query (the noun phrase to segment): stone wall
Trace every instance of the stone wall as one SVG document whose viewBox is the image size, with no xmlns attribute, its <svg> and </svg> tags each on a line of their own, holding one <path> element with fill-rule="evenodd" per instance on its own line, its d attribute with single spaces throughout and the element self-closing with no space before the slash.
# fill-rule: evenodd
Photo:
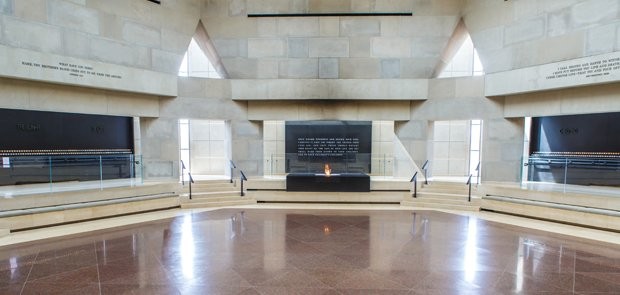
<svg viewBox="0 0 620 295">
<path fill-rule="evenodd" d="M 429 78 L 438 62 L 440 54 L 458 23 L 461 1 L 446 0 L 436 1 L 293 1 L 267 0 L 255 1 L 213 0 L 208 2 L 201 18 L 231 78 L 305 78 L 340 79 Z M 350 12 L 410 12 L 414 10 L 414 16 L 318 17 L 247 17 L 247 13 L 327 13 Z"/>
<path fill-rule="evenodd" d="M 491 73 L 587 56 L 620 50 L 619 18 L 620 2 L 616 0 L 530 0 L 508 1 L 482 0 L 466 0 L 463 16 L 486 73 Z"/>
<path fill-rule="evenodd" d="M 176 74 L 186 49 L 198 23 L 202 1 L 196 0 L 172 1 L 162 1 L 161 6 L 147 1 L 133 1 L 117 0 L 99 1 L 83 0 L 79 1 L 57 0 L 0 0 L 0 44 L 16 48 L 28 49 L 47 53 L 145 69 L 167 73 Z"/>
<path fill-rule="evenodd" d="M 159 117 L 159 97 L 149 95 L 135 94 L 71 86 L 52 84 L 5 78 L 0 78 L 0 108 L 45 111 L 125 116 L 138 117 Z"/>
<path fill-rule="evenodd" d="M 617 94 L 620 93 L 620 83 L 612 83 L 614 84 L 597 85 L 575 88 L 523 94 L 506 96 L 504 110 L 504 115 L 509 118 L 514 117 L 529 117 L 584 114 L 612 112 L 620 112 L 620 101 Z"/>
<path fill-rule="evenodd" d="M 173 99 L 162 99 L 160 105 L 161 109 L 160 116 L 156 121 L 161 122 L 150 126 L 151 131 L 158 133 L 155 145 L 176 146 L 176 149 L 153 150 L 150 159 L 159 159 L 156 161 L 169 161 L 173 159 L 178 162 L 179 153 L 178 144 L 178 130 L 177 123 L 180 118 L 191 119 L 220 120 L 227 121 L 229 133 L 226 138 L 231 138 L 230 147 L 232 160 L 249 176 L 262 175 L 262 162 L 263 158 L 262 145 L 262 122 L 255 122 L 247 120 L 247 102 L 240 102 L 231 100 L 231 81 L 219 79 L 187 78 L 178 78 L 179 96 Z M 173 133 L 169 128 L 176 128 Z M 145 141 L 142 146 L 147 146 Z"/>
<path fill-rule="evenodd" d="M 481 176 L 483 181 L 492 181 L 515 182 L 520 180 L 520 171 L 523 141 L 523 132 L 524 124 L 522 119 L 505 119 L 503 107 L 504 98 L 492 99 L 484 97 L 484 77 L 466 77 L 462 78 L 453 78 L 435 79 L 429 81 L 429 100 L 422 102 L 413 102 L 411 108 L 411 120 L 407 122 L 398 122 L 395 127 L 397 135 L 416 163 L 421 166 L 426 160 L 433 158 L 433 121 L 467 120 L 478 119 L 483 120 L 483 127 Z"/>
</svg>

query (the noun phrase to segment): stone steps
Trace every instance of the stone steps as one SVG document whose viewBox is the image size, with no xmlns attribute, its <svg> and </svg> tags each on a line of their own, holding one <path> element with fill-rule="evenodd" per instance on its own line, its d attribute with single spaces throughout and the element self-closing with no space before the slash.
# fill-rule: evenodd
<svg viewBox="0 0 620 295">
<path fill-rule="evenodd" d="M 195 208 L 218 207 L 232 206 L 245 205 L 256 204 L 257 202 L 254 198 L 242 197 L 238 196 L 232 197 L 225 197 L 205 198 L 188 200 L 184 200 L 181 204 L 181 208 Z"/>
<path fill-rule="evenodd" d="M 232 184 L 229 180 L 199 180 L 201 181 L 196 181 L 191 185 L 194 186 L 232 186 L 236 183 L 233 182 Z"/>
<path fill-rule="evenodd" d="M 472 198 L 470 203 L 469 200 L 469 187 L 463 183 L 457 182 L 432 182 L 426 185 L 424 184 L 417 190 L 417 198 L 406 198 L 401 203 L 402 206 L 409 206 L 427 208 L 455 210 L 468 211 L 479 211 L 481 202 L 480 198 L 477 197 L 476 190 L 472 186 Z"/>
<path fill-rule="evenodd" d="M 131 197 L 116 199 L 94 201 L 26 209 L 12 211 L 25 211 L 22 213 L 16 212 L 4 211 L 5 217 L 0 218 L 0 227 L 15 230 L 35 228 L 65 223 L 71 223 L 85 220 L 102 218 L 173 208 L 178 208 L 180 205 L 179 195 L 175 193 L 165 193 L 161 194 Z"/>
<path fill-rule="evenodd" d="M 429 202 L 422 200 L 417 200 L 405 200 L 401 202 L 401 206 L 416 207 L 435 209 L 460 210 L 459 211 L 480 211 L 480 207 L 478 204 L 477 206 L 472 204 L 458 203 L 453 204 L 449 203 L 445 203 Z"/>
<path fill-rule="evenodd" d="M 192 184 L 192 200 L 189 199 L 189 191 L 187 185 L 181 200 L 181 208 L 195 208 L 218 207 L 242 205 L 253 204 L 257 203 L 256 199 L 246 196 L 242 197 L 241 195 L 240 188 L 236 186 L 236 182 L 231 184 L 229 180 L 202 180 Z"/>
<path fill-rule="evenodd" d="M 418 188 L 418 193 L 423 192 L 429 192 L 445 194 L 463 194 L 467 195 L 469 190 L 468 186 L 462 185 L 463 186 L 447 187 L 441 187 L 427 186 L 420 188 Z M 478 192 L 476 188 L 472 186 L 472 195 L 474 195 Z"/>
<path fill-rule="evenodd" d="M 417 198 L 413 198 L 423 201 L 427 202 L 448 203 L 470 203 L 467 195 L 444 194 L 432 193 L 418 193 Z M 480 198 L 476 196 L 472 196 L 471 203 L 480 202 Z"/>
<path fill-rule="evenodd" d="M 187 201 L 202 201 L 206 200 L 211 201 L 219 201 L 228 200 L 232 198 L 234 199 L 243 198 L 237 193 L 235 194 L 219 194 L 199 195 L 200 196 L 193 195 L 191 200 L 189 198 L 189 194 L 182 195 L 182 199 Z"/>
</svg>

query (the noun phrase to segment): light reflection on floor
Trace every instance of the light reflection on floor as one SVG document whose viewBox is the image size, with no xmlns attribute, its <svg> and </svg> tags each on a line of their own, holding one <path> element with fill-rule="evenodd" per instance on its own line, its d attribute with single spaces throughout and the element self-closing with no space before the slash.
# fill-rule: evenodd
<svg viewBox="0 0 620 295">
<path fill-rule="evenodd" d="M 368 210 L 360 207 L 356 210 L 266 209 L 236 208 L 191 213 L 186 211 L 175 217 L 69 237 L 0 248 L 0 294 L 27 294 L 40 292 L 121 294 L 125 293 L 194 294 L 510 294 L 590 294 L 613 294 L 620 291 L 620 246 L 576 238 L 484 220 L 476 216 L 417 210 Z"/>
</svg>

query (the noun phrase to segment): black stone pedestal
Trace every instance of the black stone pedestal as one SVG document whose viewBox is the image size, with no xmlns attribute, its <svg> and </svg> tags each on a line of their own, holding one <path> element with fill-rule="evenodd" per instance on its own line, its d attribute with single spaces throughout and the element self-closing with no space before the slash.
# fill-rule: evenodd
<svg viewBox="0 0 620 295">
<path fill-rule="evenodd" d="M 370 192 L 370 178 L 368 175 L 361 173 L 349 173 L 333 174 L 327 177 L 325 174 L 305 173 L 292 173 L 287 175 L 286 182 L 286 191 L 313 192 Z"/>
</svg>

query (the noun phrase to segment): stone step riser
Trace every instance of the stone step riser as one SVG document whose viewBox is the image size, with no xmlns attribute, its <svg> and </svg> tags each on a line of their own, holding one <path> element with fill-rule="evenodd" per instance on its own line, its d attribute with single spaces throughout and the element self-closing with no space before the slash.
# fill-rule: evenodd
<svg viewBox="0 0 620 295">
<path fill-rule="evenodd" d="M 196 208 L 217 207 L 232 206 L 256 204 L 256 200 L 245 200 L 241 201 L 233 201 L 211 202 L 199 202 L 185 203 L 181 204 L 181 208 L 187 209 L 190 208 Z"/>
<path fill-rule="evenodd" d="M 415 199 L 411 198 L 413 199 L 408 199 L 405 201 L 412 202 L 432 203 L 441 204 L 445 204 L 466 205 L 472 205 L 479 206 L 481 202 L 480 203 L 480 199 L 474 199 L 470 202 L 466 199 L 450 199 L 428 198 L 419 198 Z"/>
<path fill-rule="evenodd" d="M 447 194 L 443 193 L 427 192 L 418 192 L 417 195 L 418 198 L 429 198 L 450 199 L 468 199 L 468 195 L 466 194 Z M 476 195 L 472 194 L 472 198 L 476 197 Z"/>
<path fill-rule="evenodd" d="M 227 183 L 209 184 L 198 184 L 194 183 L 193 185 L 192 183 L 192 188 L 197 187 L 195 188 L 212 187 L 236 187 L 232 184 Z M 190 186 L 186 183 L 185 187 L 186 187 Z"/>
<path fill-rule="evenodd" d="M 479 211 L 481 207 L 477 206 L 454 205 L 448 204 L 425 203 L 423 202 L 411 202 L 405 201 L 400 203 L 402 204 L 400 205 L 406 206 L 421 207 L 419 208 L 440 209 L 455 210 L 466 211 Z"/>
<path fill-rule="evenodd" d="M 233 183 L 230 183 L 230 181 L 220 180 L 216 181 L 196 181 L 191 185 L 232 185 L 230 186 L 234 185 L 234 181 Z M 187 180 L 186 183 L 187 185 Z"/>
<path fill-rule="evenodd" d="M 241 194 L 238 192 L 230 192 L 228 193 L 220 193 L 214 194 L 210 193 L 206 194 L 196 194 L 192 193 L 192 199 L 209 199 L 225 197 L 241 197 Z M 188 196 L 189 198 L 189 194 L 187 194 Z"/>
<path fill-rule="evenodd" d="M 227 192 L 225 193 L 193 193 L 192 195 L 192 199 L 206 199 L 225 198 L 239 198 L 241 197 L 239 192 Z M 181 195 L 182 200 L 183 199 L 189 199 L 189 193 L 185 193 Z"/>
<path fill-rule="evenodd" d="M 431 187 L 419 188 L 418 191 L 429 192 L 443 193 L 452 194 L 468 194 L 469 190 L 465 185 L 464 187 L 446 188 L 439 188 Z M 478 191 L 476 189 L 472 188 L 472 194 L 474 194 Z"/>
<path fill-rule="evenodd" d="M 235 191 L 239 192 L 240 190 L 233 187 L 222 187 L 210 188 L 206 187 L 200 188 L 196 188 L 192 187 L 192 192 L 195 193 L 200 193 L 219 192 L 230 192 Z M 189 188 L 185 191 L 189 192 Z"/>
<path fill-rule="evenodd" d="M 460 183 L 461 182 L 457 183 L 428 183 L 430 184 L 419 183 L 419 187 L 426 188 L 465 188 L 469 186 L 464 182 Z M 474 183 L 472 183 L 472 189 L 474 189 L 478 186 Z"/>
<path fill-rule="evenodd" d="M 211 202 L 230 201 L 234 201 L 248 199 L 247 197 L 242 197 L 238 195 L 234 196 L 225 196 L 217 197 L 201 198 L 197 198 L 193 197 L 190 201 L 190 199 L 185 200 L 185 202 Z"/>
</svg>

